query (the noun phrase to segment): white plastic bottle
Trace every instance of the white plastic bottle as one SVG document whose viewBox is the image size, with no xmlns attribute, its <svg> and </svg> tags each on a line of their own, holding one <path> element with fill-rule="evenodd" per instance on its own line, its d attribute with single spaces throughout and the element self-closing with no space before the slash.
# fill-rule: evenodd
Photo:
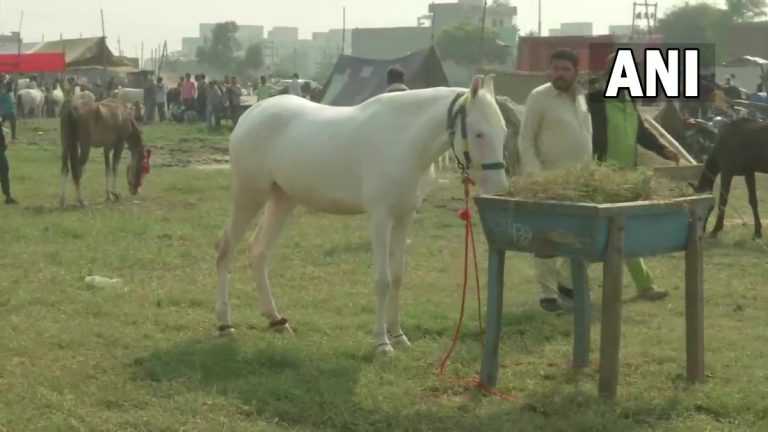
<svg viewBox="0 0 768 432">
<path fill-rule="evenodd" d="M 85 280 L 86 285 L 91 288 L 100 288 L 102 289 L 119 288 L 123 282 L 119 279 L 112 279 L 100 276 L 87 276 Z"/>
</svg>

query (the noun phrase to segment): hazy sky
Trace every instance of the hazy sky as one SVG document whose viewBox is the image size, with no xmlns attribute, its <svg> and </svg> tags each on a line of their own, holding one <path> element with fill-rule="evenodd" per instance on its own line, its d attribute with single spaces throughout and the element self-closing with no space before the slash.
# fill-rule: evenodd
<svg viewBox="0 0 768 432">
<path fill-rule="evenodd" d="M 104 9 L 106 31 L 111 48 L 117 52 L 117 39 L 119 35 L 125 55 L 137 55 L 141 42 L 145 41 L 145 56 L 149 57 L 149 49 L 167 40 L 171 51 L 180 49 L 180 37 L 198 35 L 197 23 L 234 20 L 242 24 L 257 24 L 265 26 L 265 31 L 274 26 L 299 26 L 301 38 L 311 37 L 311 32 L 342 27 L 342 7 L 346 6 L 346 28 L 363 27 L 416 26 L 417 17 L 427 13 L 430 0 L 219 0 L 215 1 L 143 0 L 0 0 L 0 30 L 4 33 L 17 30 L 23 8 L 22 36 L 27 41 L 38 41 L 44 36 L 45 40 L 58 39 L 61 32 L 67 38 L 101 35 L 99 9 Z M 593 21 L 596 33 L 606 32 L 608 24 L 631 24 L 633 0 L 542 0 L 542 29 L 545 36 L 549 28 L 559 26 L 560 22 Z M 537 28 L 537 0 L 512 0 L 511 4 L 518 6 L 518 23 L 524 32 Z M 665 0 L 659 7 L 659 15 L 671 7 L 683 3 L 683 0 Z"/>
</svg>

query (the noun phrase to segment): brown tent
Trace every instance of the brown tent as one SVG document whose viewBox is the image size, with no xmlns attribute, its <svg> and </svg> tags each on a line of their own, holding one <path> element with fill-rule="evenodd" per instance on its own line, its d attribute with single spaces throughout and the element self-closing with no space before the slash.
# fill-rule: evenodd
<svg viewBox="0 0 768 432">
<path fill-rule="evenodd" d="M 322 100 L 323 104 L 338 106 L 354 106 L 386 91 L 386 71 L 390 66 L 399 65 L 405 72 L 406 85 L 412 89 L 416 89 L 445 86 L 449 86 L 448 79 L 433 46 L 427 49 L 415 52 L 403 57 L 387 60 L 377 60 L 345 55 L 339 56 L 330 78 L 324 87 L 325 93 Z"/>
<path fill-rule="evenodd" d="M 129 62 L 114 55 L 106 43 L 106 37 L 94 37 L 92 38 L 68 39 L 41 43 L 30 51 L 34 53 L 49 53 L 53 52 L 57 53 L 64 52 L 65 56 L 67 69 L 88 68 L 95 67 L 118 68 L 134 67 Z"/>
</svg>

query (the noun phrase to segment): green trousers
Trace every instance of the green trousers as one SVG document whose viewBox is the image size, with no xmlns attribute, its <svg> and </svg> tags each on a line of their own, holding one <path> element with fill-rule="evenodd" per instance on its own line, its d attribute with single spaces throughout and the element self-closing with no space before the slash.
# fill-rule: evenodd
<svg viewBox="0 0 768 432">
<path fill-rule="evenodd" d="M 558 283 L 568 287 L 572 287 L 571 274 L 570 259 L 561 257 L 544 259 L 535 257 L 533 258 L 536 277 L 540 285 L 541 294 L 541 298 L 557 298 L 558 294 L 557 287 Z M 626 259 L 625 265 L 635 286 L 637 293 L 641 294 L 650 288 L 654 283 L 653 279 L 647 267 L 641 258 Z"/>
</svg>

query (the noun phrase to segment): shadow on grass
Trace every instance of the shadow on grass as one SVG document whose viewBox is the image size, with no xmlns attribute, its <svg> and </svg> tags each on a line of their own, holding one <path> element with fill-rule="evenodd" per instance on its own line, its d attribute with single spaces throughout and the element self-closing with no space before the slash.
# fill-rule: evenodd
<svg viewBox="0 0 768 432">
<path fill-rule="evenodd" d="M 670 421 L 691 411 L 680 400 L 662 401 L 645 401 L 617 404 L 605 401 L 594 395 L 594 376 L 579 378 L 567 372 L 549 382 L 544 382 L 541 391 L 526 396 L 525 402 L 509 403 L 482 396 L 477 390 L 439 384 L 421 390 L 423 395 L 418 402 L 383 400 L 379 408 L 366 407 L 358 399 L 361 369 L 367 362 L 358 355 L 343 354 L 331 356 L 319 354 L 301 355 L 287 347 L 258 348 L 243 350 L 236 340 L 200 340 L 184 342 L 136 359 L 132 364 L 137 379 L 184 386 L 191 391 L 210 391 L 239 401 L 238 414 L 246 418 L 255 417 L 266 422 L 276 421 L 284 426 L 309 430 L 358 431 L 389 430 L 405 431 L 428 430 L 508 430 L 513 423 L 516 431 L 614 430 L 631 431 L 657 426 L 661 422 Z M 396 368 L 383 367 L 375 373 L 398 373 Z"/>
</svg>

